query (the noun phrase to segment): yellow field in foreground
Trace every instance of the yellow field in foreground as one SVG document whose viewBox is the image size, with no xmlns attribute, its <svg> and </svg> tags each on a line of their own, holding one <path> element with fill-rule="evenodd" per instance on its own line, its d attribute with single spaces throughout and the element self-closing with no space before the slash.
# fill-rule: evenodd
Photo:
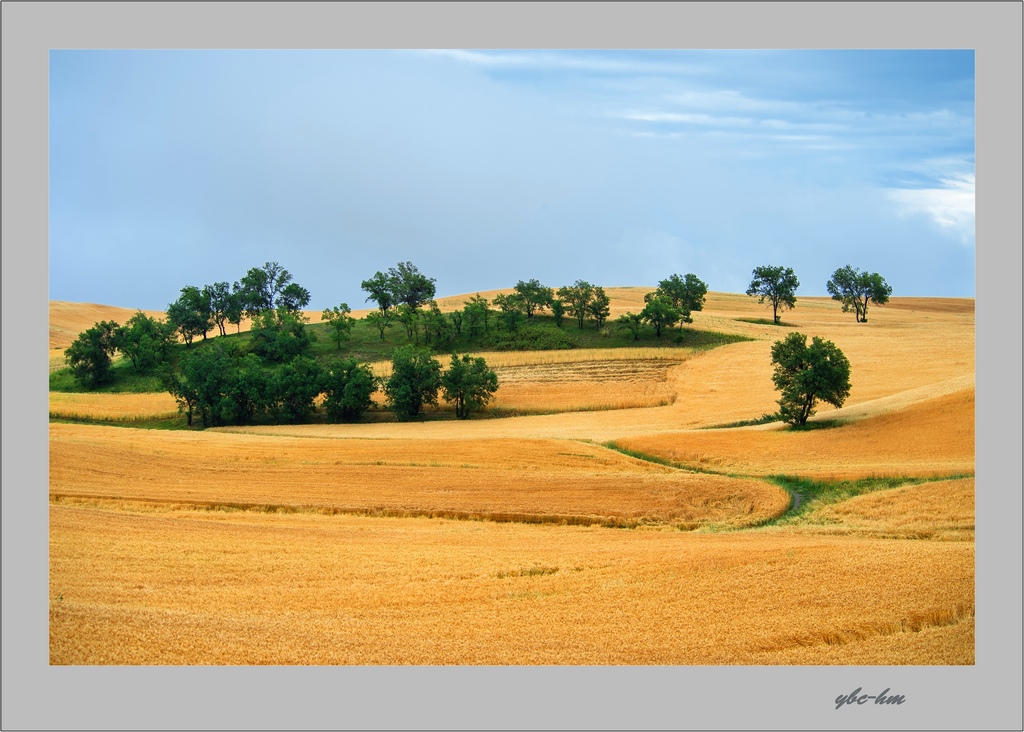
<svg viewBox="0 0 1024 732">
<path fill-rule="evenodd" d="M 765 532 L 719 535 L 423 519 L 181 512 L 134 513 L 57 505 L 51 507 L 50 662 L 58 664 L 755 664 L 775 663 L 970 664 L 974 661 L 973 544 L 968 542 L 912 542 Z"/>
</svg>

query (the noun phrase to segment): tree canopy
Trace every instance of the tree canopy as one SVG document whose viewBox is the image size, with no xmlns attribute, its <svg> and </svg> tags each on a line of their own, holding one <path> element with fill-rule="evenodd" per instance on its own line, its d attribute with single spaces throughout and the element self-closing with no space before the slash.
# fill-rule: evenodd
<svg viewBox="0 0 1024 732">
<path fill-rule="evenodd" d="M 361 288 L 369 294 L 366 300 L 376 302 L 381 315 L 386 317 L 394 308 L 404 304 L 409 310 L 416 311 L 436 295 L 436 279 L 427 277 L 421 273 L 415 265 L 408 261 L 398 263 L 396 267 L 392 267 L 385 273 L 377 271 L 372 278 L 362 281 Z"/>
<path fill-rule="evenodd" d="M 656 336 L 660 338 L 663 330 L 678 322 L 680 315 L 679 309 L 674 306 L 668 297 L 656 291 L 645 294 L 645 306 L 639 317 L 650 324 L 655 328 Z"/>
<path fill-rule="evenodd" d="M 484 407 L 498 388 L 498 381 L 496 373 L 488 368 L 484 358 L 480 357 L 472 358 L 466 353 L 460 358 L 453 352 L 449 369 L 440 379 L 446 401 L 454 404 L 457 418 L 467 419 L 470 413 Z"/>
<path fill-rule="evenodd" d="M 81 333 L 65 352 L 65 360 L 80 383 L 89 388 L 100 386 L 110 381 L 112 374 L 112 357 L 115 352 L 115 334 L 120 326 L 114 321 L 102 321 Z"/>
<path fill-rule="evenodd" d="M 523 308 L 528 319 L 533 317 L 534 313 L 541 311 L 550 306 L 554 296 L 553 288 L 543 286 L 536 278 L 525 282 L 521 279 L 514 287 L 515 292 L 522 298 Z"/>
<path fill-rule="evenodd" d="M 887 304 L 893 288 L 877 273 L 862 272 L 858 269 L 847 265 L 836 270 L 826 285 L 827 290 L 833 299 L 842 303 L 842 312 L 848 312 L 852 307 L 857 322 L 867 322 L 866 314 L 869 301 L 873 300 L 877 305 Z"/>
<path fill-rule="evenodd" d="M 708 289 L 706 284 L 692 273 L 687 273 L 684 278 L 675 273 L 668 278 L 659 282 L 657 291 L 668 298 L 674 308 L 680 312 L 679 318 L 681 322 L 692 323 L 691 312 L 702 311 Z"/>
<path fill-rule="evenodd" d="M 767 298 L 773 308 L 773 320 L 775 324 L 779 323 L 778 311 L 780 307 L 793 308 L 796 302 L 795 292 L 799 286 L 799 280 L 791 268 L 784 268 L 780 266 L 760 266 L 753 269 L 753 278 L 746 292 L 748 296 L 759 295 L 758 303 L 763 304 Z"/>
<path fill-rule="evenodd" d="M 815 336 L 810 346 L 806 344 L 807 337 L 802 333 L 792 332 L 783 340 L 774 343 L 771 351 L 774 368 L 773 381 L 777 390 L 781 391 L 779 414 L 783 420 L 795 425 L 803 425 L 813 413 L 817 402 L 822 401 L 840 408 L 850 394 L 850 362 L 834 343 Z"/>
<path fill-rule="evenodd" d="M 167 307 L 167 321 L 175 331 L 179 332 L 186 346 L 191 346 L 194 337 L 201 334 L 205 340 L 207 332 L 213 328 L 213 318 L 210 308 L 210 297 L 199 288 L 194 286 L 187 286 L 182 288 L 180 297 Z"/>
<path fill-rule="evenodd" d="M 425 406 L 437 404 L 437 395 L 441 385 L 440 365 L 434 359 L 429 352 L 411 345 L 396 348 L 392 357 L 392 375 L 385 381 L 384 391 L 389 405 L 399 420 L 404 421 L 418 417 Z"/>
<path fill-rule="evenodd" d="M 578 326 L 581 330 L 588 313 L 588 307 L 594 297 L 594 286 L 588 282 L 578 279 L 573 285 L 561 287 L 558 291 L 558 297 L 565 305 L 567 310 L 577 319 Z"/>
</svg>

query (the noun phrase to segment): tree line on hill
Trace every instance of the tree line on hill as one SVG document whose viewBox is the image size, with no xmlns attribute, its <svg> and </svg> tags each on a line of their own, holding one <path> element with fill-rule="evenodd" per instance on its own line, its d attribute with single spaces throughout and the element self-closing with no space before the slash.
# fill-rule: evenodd
<svg viewBox="0 0 1024 732">
<path fill-rule="evenodd" d="M 414 419 L 426 405 L 435 405 L 440 391 L 462 419 L 486 404 L 497 388 L 497 378 L 482 359 L 451 354 L 452 361 L 444 376 L 430 352 L 448 350 L 460 339 L 491 345 L 522 344 L 536 317 L 548 310 L 558 330 L 568 314 L 581 331 L 589 320 L 601 331 L 610 315 L 610 300 L 603 288 L 580 279 L 556 290 L 534 279 L 517 282 L 510 293 L 499 293 L 491 303 L 479 294 L 468 299 L 462 308 L 443 314 L 435 300 L 436 280 L 423 275 L 411 262 L 403 262 L 360 283 L 377 307 L 364 320 L 384 342 L 387 330 L 400 323 L 410 343 L 393 351 L 392 375 L 388 380 L 375 379 L 367 366 L 352 359 L 334 359 L 322 364 L 308 355 L 315 338 L 302 311 L 311 297 L 277 261 L 249 269 L 238 282 L 182 287 L 180 297 L 168 306 L 166 320 L 159 321 L 138 312 L 123 325 L 103 320 L 81 334 L 64 353 L 72 373 L 85 388 L 95 388 L 110 381 L 114 354 L 120 352 L 138 373 L 157 372 L 190 424 L 196 412 L 204 425 L 243 424 L 262 418 L 288 423 L 307 420 L 321 403 L 330 421 L 358 419 L 373 403 L 372 394 L 379 389 L 398 419 Z M 658 339 L 667 328 L 693 322 L 692 313 L 702 311 L 709 288 L 695 274 L 671 275 L 645 296 L 643 310 L 620 315 L 615 324 L 639 341 L 642 326 L 650 326 Z M 848 265 L 835 271 L 826 288 L 846 313 L 853 308 L 857 322 L 865 322 L 869 300 L 885 305 L 892 289 L 879 274 L 858 271 Z M 755 268 L 747 294 L 773 306 L 773 322 L 779 324 L 779 308 L 794 308 L 799 281 L 791 268 L 766 266 Z M 239 332 L 243 317 L 253 321 L 247 347 L 237 344 L 192 350 L 193 340 L 216 328 L 223 336 L 229 323 Z M 322 318 L 340 353 L 356 322 L 347 303 L 323 310 Z M 572 344 L 553 333 L 530 332 L 533 347 L 556 348 Z M 810 409 L 782 408 L 802 425 Z M 177 359 L 168 358 L 179 339 L 186 349 Z"/>
</svg>

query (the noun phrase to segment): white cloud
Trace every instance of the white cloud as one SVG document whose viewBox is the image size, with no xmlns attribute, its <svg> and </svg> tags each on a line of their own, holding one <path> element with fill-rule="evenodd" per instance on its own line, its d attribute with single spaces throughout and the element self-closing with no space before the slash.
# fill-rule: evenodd
<svg viewBox="0 0 1024 732">
<path fill-rule="evenodd" d="M 941 187 L 914 189 L 891 189 L 887 191 L 889 198 L 898 204 L 901 213 L 905 215 L 924 214 L 928 216 L 942 229 L 959 237 L 964 244 L 973 245 L 975 234 L 975 178 L 973 174 L 947 176 L 940 180 Z"/>
</svg>

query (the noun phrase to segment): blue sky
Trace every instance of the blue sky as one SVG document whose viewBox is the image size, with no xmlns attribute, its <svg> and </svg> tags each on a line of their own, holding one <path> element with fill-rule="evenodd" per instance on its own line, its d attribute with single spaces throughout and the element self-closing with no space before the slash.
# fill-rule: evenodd
<svg viewBox="0 0 1024 732">
<path fill-rule="evenodd" d="M 163 310 L 185 286 L 239 280 L 248 268 L 276 260 L 310 291 L 314 310 L 345 302 L 355 309 L 368 306 L 359 282 L 406 259 L 437 281 L 438 297 L 504 287 L 535 277 L 555 288 L 582 278 L 599 285 L 653 285 L 673 273 L 696 273 L 712 290 L 743 292 L 756 265 L 792 266 L 802 283 L 797 296 L 823 295 L 831 272 L 846 264 L 883 274 L 897 295 L 974 297 L 974 51 L 227 51 L 50 51 L 50 298 Z"/>
</svg>

